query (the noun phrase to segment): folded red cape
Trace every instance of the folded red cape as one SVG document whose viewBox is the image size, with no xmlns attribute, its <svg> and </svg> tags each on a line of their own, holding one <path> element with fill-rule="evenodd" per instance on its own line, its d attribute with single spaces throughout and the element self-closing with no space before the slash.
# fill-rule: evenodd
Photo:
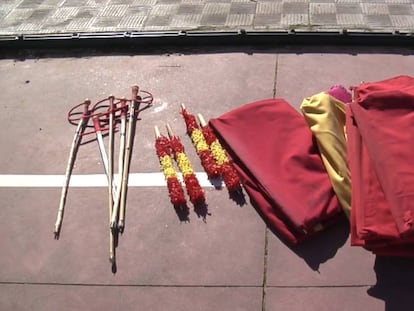
<svg viewBox="0 0 414 311">
<path fill-rule="evenodd" d="M 271 228 L 275 230 L 291 243 L 295 244 L 307 239 L 325 227 L 337 221 L 343 214 L 331 185 L 329 177 L 322 162 L 316 143 L 308 126 L 302 115 L 282 99 L 267 99 L 244 105 L 216 118 L 210 119 L 210 124 L 225 147 L 242 179 L 243 184 L 254 205 Z"/>
<path fill-rule="evenodd" d="M 412 245 L 414 238 L 414 168 L 413 164 L 414 148 L 414 78 L 405 76 L 401 76 L 378 82 L 362 84 L 354 89 L 354 103 L 348 106 L 346 111 L 347 117 L 348 157 L 352 180 L 351 229 L 351 244 L 356 245 L 362 245 L 377 254 L 385 255 L 414 256 L 414 251 L 406 245 Z"/>
</svg>

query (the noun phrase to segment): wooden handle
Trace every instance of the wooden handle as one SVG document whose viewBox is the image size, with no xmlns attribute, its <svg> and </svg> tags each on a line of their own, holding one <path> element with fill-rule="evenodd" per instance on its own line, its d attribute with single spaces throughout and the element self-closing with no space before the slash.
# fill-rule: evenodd
<svg viewBox="0 0 414 311">
<path fill-rule="evenodd" d="M 136 101 L 134 100 L 136 100 L 138 95 L 139 89 L 138 85 L 134 85 L 131 87 L 132 91 L 132 100 Z"/>
<path fill-rule="evenodd" d="M 91 103 L 92 102 L 88 99 L 85 99 L 84 104 L 84 109 L 83 116 L 85 116 L 89 115 L 89 107 Z"/>
<path fill-rule="evenodd" d="M 154 126 L 154 131 L 156 139 L 157 138 L 161 137 L 161 136 L 158 126 Z"/>
<path fill-rule="evenodd" d="M 174 133 L 170 125 L 167 123 L 166 126 L 168 134 L 170 138 L 174 137 Z"/>
<path fill-rule="evenodd" d="M 203 127 L 207 125 L 207 123 L 202 115 L 200 114 L 201 113 L 197 114 L 198 119 L 201 126 Z"/>
</svg>

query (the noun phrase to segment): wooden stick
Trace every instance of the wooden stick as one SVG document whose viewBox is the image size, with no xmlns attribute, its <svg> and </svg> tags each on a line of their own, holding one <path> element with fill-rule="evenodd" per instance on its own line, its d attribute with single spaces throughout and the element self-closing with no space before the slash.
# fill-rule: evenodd
<svg viewBox="0 0 414 311">
<path fill-rule="evenodd" d="M 161 137 L 160 131 L 158 127 L 159 126 L 154 126 L 155 137 L 157 138 Z"/>
<path fill-rule="evenodd" d="M 104 144 L 103 140 L 102 131 L 98 116 L 93 116 L 93 122 L 97 140 L 104 169 L 108 181 L 108 185 L 110 185 L 109 176 L 108 158 L 106 153 Z M 114 232 L 111 230 L 109 230 L 109 260 L 112 264 L 115 263 L 115 253 Z M 117 187 L 115 183 L 112 183 L 112 198 L 115 202 L 116 199 L 115 194 L 117 190 Z M 111 220 L 111 215 L 109 215 L 109 220 Z"/>
<path fill-rule="evenodd" d="M 201 114 L 202 113 L 199 113 L 198 112 L 197 117 L 201 126 L 202 127 L 206 126 L 207 124 L 207 123 L 204 118 Z"/>
<path fill-rule="evenodd" d="M 110 95 L 108 99 L 109 101 L 109 105 L 108 109 L 109 115 L 109 121 L 108 126 L 109 130 L 108 157 L 108 203 L 109 219 L 110 224 L 111 222 L 112 216 L 114 203 L 113 198 L 113 190 L 112 186 L 113 182 L 113 178 L 114 156 L 113 157 L 114 149 L 114 96 Z M 111 225 L 110 228 L 115 229 Z"/>
<path fill-rule="evenodd" d="M 109 132 L 108 155 L 108 202 L 109 222 L 111 222 L 114 204 L 113 197 L 113 187 L 112 189 L 113 181 L 113 177 L 114 155 L 113 157 L 114 151 L 114 96 L 110 95 L 109 98 Z M 109 253 L 110 251 L 109 260 L 113 265 L 115 262 L 115 245 L 114 241 L 115 237 L 114 236 L 116 233 L 115 228 L 110 227 L 110 243 L 109 248 L 110 246 Z"/>
<path fill-rule="evenodd" d="M 168 134 L 168 135 L 170 138 L 174 137 L 174 133 L 169 123 L 167 123 L 166 126 Z"/>
<path fill-rule="evenodd" d="M 119 154 L 118 163 L 118 184 L 119 186 L 116 192 L 116 198 L 114 201 L 114 208 L 112 214 L 111 224 L 111 228 L 115 229 L 117 222 L 119 213 L 121 197 L 122 188 L 123 172 L 124 167 L 125 145 L 126 123 L 126 108 L 127 110 L 126 102 L 126 98 L 121 101 L 121 115 L 120 138 Z"/>
<path fill-rule="evenodd" d="M 118 225 L 120 232 L 123 232 L 125 225 L 125 218 L 126 196 L 127 190 L 131 157 L 131 153 L 133 145 L 135 122 L 136 121 L 135 117 L 137 106 L 137 98 L 139 90 L 139 86 L 132 86 L 132 97 L 130 109 L 129 114 L 129 119 L 127 135 L 127 143 L 125 151 L 124 164 L 123 176 L 122 183 L 122 188 L 120 206 L 120 212 L 119 221 Z"/>
<path fill-rule="evenodd" d="M 74 136 L 71 147 L 68 161 L 65 174 L 65 178 L 63 186 L 61 192 L 61 196 L 60 201 L 57 218 L 54 229 L 55 239 L 59 238 L 60 231 L 63 219 L 64 210 L 65 206 L 70 179 L 72 171 L 76 156 L 77 151 L 79 147 L 82 136 L 82 132 L 83 133 L 89 118 L 89 107 L 91 103 L 87 98 L 84 102 L 84 111 L 82 116 L 79 122 L 76 130 Z"/>
<path fill-rule="evenodd" d="M 93 122 L 97 140 L 100 153 L 102 162 L 103 164 L 105 175 L 107 176 L 108 184 L 109 184 L 108 160 L 107 154 L 105 148 L 103 138 L 101 126 L 99 120 L 100 119 L 96 116 L 93 117 Z M 112 186 L 113 198 L 114 202 L 116 201 L 116 197 L 115 195 L 117 191 L 119 183 L 117 183 L 114 181 Z"/>
</svg>

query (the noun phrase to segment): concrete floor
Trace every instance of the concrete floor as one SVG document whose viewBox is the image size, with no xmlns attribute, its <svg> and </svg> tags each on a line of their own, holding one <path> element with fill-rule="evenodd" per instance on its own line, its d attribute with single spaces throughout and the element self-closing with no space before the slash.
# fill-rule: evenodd
<svg viewBox="0 0 414 311">
<path fill-rule="evenodd" d="M 59 185 L 48 187 L 7 186 L 7 175 L 63 175 L 75 127 L 66 122 L 66 114 L 70 108 L 88 98 L 95 102 L 110 95 L 129 96 L 131 85 L 136 84 L 155 95 L 153 107 L 141 113 L 137 126 L 131 173 L 159 173 L 159 163 L 155 154 L 153 128 L 156 124 L 165 133 L 164 126 L 168 122 L 181 138 L 195 170 L 203 172 L 178 110 L 183 102 L 191 113 L 202 113 L 208 120 L 245 103 L 265 98 L 282 97 L 297 108 L 304 97 L 326 90 L 333 84 L 356 85 L 363 81 L 376 81 L 402 74 L 413 75 L 414 59 L 412 51 L 402 49 L 375 51 L 367 49 L 320 48 L 314 49 L 254 50 L 162 54 L 158 55 L 95 55 L 91 54 L 0 59 L 0 125 L 0 175 L 2 181 L 0 217 L 0 310 L 270 310 L 411 310 L 410 302 L 414 262 L 409 260 L 376 257 L 367 251 L 349 245 L 347 223 L 341 223 L 301 246 L 290 248 L 269 230 L 248 201 L 242 207 L 229 198 L 227 191 L 205 186 L 208 208 L 207 218 L 198 217 L 190 205 L 190 222 L 180 222 L 169 200 L 166 188 L 162 186 L 129 187 L 126 230 L 120 238 L 117 250 L 117 270 L 114 274 L 108 261 L 108 234 L 107 189 L 103 187 L 70 187 L 60 240 L 54 240 L 53 231 L 61 190 Z M 103 170 L 96 141 L 80 146 L 73 175 L 103 174 Z"/>
</svg>

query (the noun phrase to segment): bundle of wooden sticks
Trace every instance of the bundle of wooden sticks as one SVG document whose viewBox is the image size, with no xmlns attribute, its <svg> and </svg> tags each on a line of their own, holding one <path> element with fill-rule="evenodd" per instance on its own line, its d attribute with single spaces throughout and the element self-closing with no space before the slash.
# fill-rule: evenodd
<svg viewBox="0 0 414 311">
<path fill-rule="evenodd" d="M 131 99 L 123 98 L 118 98 L 112 95 L 98 102 L 91 108 L 91 101 L 87 100 L 71 109 L 68 114 L 68 121 L 73 124 L 77 124 L 77 126 L 71 148 L 66 170 L 64 184 L 62 189 L 57 218 L 54 230 L 55 238 L 58 239 L 60 234 L 68 189 L 72 170 L 75 162 L 76 154 L 81 142 L 82 137 L 88 134 L 95 134 L 99 148 L 105 173 L 108 180 L 109 239 L 109 259 L 112 264 L 116 263 L 115 248 L 115 240 L 119 233 L 123 233 L 125 226 L 125 213 L 127 189 L 128 181 L 136 124 L 139 112 L 151 106 L 153 101 L 153 96 L 148 92 L 140 90 L 138 86 L 132 86 L 132 94 Z M 119 131 L 120 136 L 118 158 L 118 171 L 117 178 L 114 178 L 114 160 L 115 132 Z M 104 142 L 104 132 L 108 133 L 108 142 L 107 153 Z M 87 132 L 88 124 L 91 119 L 94 126 L 92 126 L 93 130 Z M 79 109 L 83 109 L 83 112 L 78 112 Z"/>
</svg>

